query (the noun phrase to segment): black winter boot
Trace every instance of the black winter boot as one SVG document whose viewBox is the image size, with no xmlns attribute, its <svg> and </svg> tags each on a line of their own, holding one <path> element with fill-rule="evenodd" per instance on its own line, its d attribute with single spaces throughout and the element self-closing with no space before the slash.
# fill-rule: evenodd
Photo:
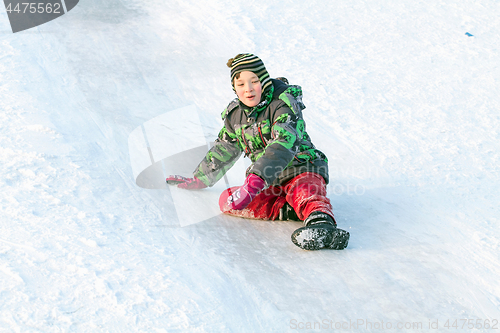
<svg viewBox="0 0 500 333">
<path fill-rule="evenodd" d="M 350 235 L 347 231 L 337 228 L 336 223 L 333 217 L 323 212 L 313 212 L 308 216 L 304 222 L 304 226 L 294 231 L 291 237 L 293 243 L 299 247 L 306 250 L 311 250 L 330 249 L 341 250 L 347 247 Z"/>
<path fill-rule="evenodd" d="M 295 211 L 291 205 L 287 202 L 285 202 L 285 203 L 281 208 L 279 214 L 278 220 L 285 221 L 301 221 L 298 217 Z"/>
</svg>

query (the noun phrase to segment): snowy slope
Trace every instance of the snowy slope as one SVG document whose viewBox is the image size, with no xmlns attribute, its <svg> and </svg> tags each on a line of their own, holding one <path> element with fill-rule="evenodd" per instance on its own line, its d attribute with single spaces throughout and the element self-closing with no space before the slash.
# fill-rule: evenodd
<svg viewBox="0 0 500 333">
<path fill-rule="evenodd" d="M 500 319 L 500 258 L 499 233 L 500 128 L 499 1 L 334 1 L 269 1 L 237 4 L 229 1 L 173 1 L 97 0 L 80 2 L 69 14 L 36 28 L 12 35 L 5 11 L 0 11 L 0 332 L 281 332 L 356 331 L 470 331 L 461 319 L 471 320 L 475 332 L 492 332 L 483 325 Z M 313 142 L 329 156 L 331 172 L 329 191 L 339 225 L 352 233 L 349 247 L 344 251 L 303 252 L 290 242 L 290 233 L 300 225 L 293 223 L 247 220 L 218 215 L 183 227 L 177 213 L 194 209 L 190 202 L 176 203 L 171 188 L 148 189 L 137 186 L 129 147 L 131 134 L 152 119 L 186 107 L 196 107 L 206 142 L 213 140 L 221 126 L 219 114 L 233 97 L 225 61 L 240 52 L 253 52 L 262 57 L 272 76 L 283 76 L 304 88 L 305 118 Z M 149 135 L 149 145 L 162 145 L 161 136 Z"/>
</svg>

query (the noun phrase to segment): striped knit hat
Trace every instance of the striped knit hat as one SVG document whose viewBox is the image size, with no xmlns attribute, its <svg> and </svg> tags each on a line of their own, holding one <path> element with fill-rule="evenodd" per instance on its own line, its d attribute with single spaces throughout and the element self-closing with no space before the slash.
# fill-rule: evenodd
<svg viewBox="0 0 500 333">
<path fill-rule="evenodd" d="M 262 60 L 255 55 L 248 53 L 244 54 L 239 54 L 233 58 L 229 59 L 227 65 L 231 70 L 231 82 L 234 90 L 234 80 L 237 75 L 238 74 L 244 71 L 250 71 L 257 75 L 262 85 L 262 91 L 264 92 L 268 87 L 272 85 L 269 73 L 267 71 Z"/>
</svg>

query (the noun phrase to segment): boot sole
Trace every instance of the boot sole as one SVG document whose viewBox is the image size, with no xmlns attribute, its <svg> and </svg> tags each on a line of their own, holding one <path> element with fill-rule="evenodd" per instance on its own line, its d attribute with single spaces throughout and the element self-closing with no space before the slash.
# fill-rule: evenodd
<svg viewBox="0 0 500 333">
<path fill-rule="evenodd" d="M 341 250 L 345 249 L 348 245 L 349 240 L 350 236 L 349 232 L 346 231 L 341 229 L 337 229 L 333 241 L 329 247 L 328 245 L 328 249 Z"/>
<path fill-rule="evenodd" d="M 297 246 L 305 250 L 314 250 L 327 249 L 342 250 L 347 247 L 350 235 L 347 231 L 339 229 L 334 230 L 334 231 L 320 227 L 316 228 L 312 227 L 303 227 L 294 231 L 291 237 L 293 243 Z"/>
</svg>

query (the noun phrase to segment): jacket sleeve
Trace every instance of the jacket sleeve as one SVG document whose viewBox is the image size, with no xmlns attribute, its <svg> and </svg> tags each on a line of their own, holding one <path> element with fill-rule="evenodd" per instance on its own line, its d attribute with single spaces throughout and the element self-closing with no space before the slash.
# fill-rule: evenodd
<svg viewBox="0 0 500 333">
<path fill-rule="evenodd" d="M 276 108 L 272 115 L 272 128 L 271 126 L 272 139 L 267 145 L 264 151 L 257 158 L 254 164 L 248 169 L 247 173 L 253 173 L 259 176 L 265 180 L 267 185 L 271 185 L 279 176 L 287 166 L 291 165 L 292 161 L 299 150 L 299 141 L 300 130 L 298 130 L 300 120 L 294 112 L 284 102 L 280 102 Z"/>
<path fill-rule="evenodd" d="M 225 124 L 214 143 L 214 145 L 207 153 L 205 157 L 194 171 L 194 176 L 202 181 L 206 185 L 211 187 L 221 179 L 224 175 L 234 164 L 238 160 L 242 153 L 241 148 L 237 141 L 237 138 L 228 121 L 226 119 Z"/>
</svg>

